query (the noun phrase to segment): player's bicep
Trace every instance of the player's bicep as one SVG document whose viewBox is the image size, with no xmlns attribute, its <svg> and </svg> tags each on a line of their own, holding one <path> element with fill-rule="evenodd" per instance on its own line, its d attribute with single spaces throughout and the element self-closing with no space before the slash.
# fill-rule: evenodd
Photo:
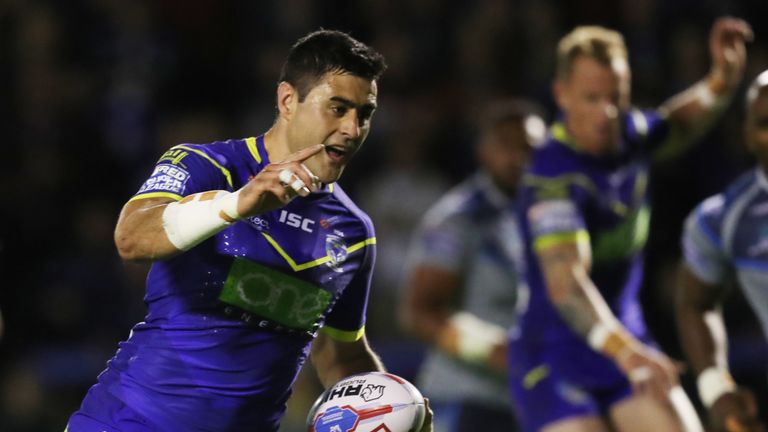
<svg viewBox="0 0 768 432">
<path fill-rule="evenodd" d="M 685 262 L 680 262 L 677 278 L 678 286 L 676 298 L 676 302 L 679 308 L 696 310 L 702 312 L 714 310 L 722 299 L 725 292 L 722 284 L 708 283 L 697 276 Z"/>
<path fill-rule="evenodd" d="M 447 315 L 455 302 L 461 284 L 462 278 L 459 273 L 439 267 L 424 264 L 418 266 L 413 269 L 407 283 L 406 300 L 406 306 L 412 313 L 427 314 L 439 314 L 443 311 Z"/>
<path fill-rule="evenodd" d="M 591 253 L 590 238 L 578 206 L 571 199 L 558 199 L 541 201 L 531 206 L 527 213 L 528 223 L 531 230 L 533 251 L 537 259 L 546 283 L 549 293 L 556 298 L 566 295 L 577 286 L 576 274 L 588 273 L 591 266 Z"/>
<path fill-rule="evenodd" d="M 444 321 L 450 314 L 460 294 L 463 270 L 467 260 L 472 241 L 480 236 L 473 234 L 473 225 L 466 222 L 465 218 L 449 217 L 435 223 L 427 223 L 420 228 L 411 245 L 407 260 L 409 269 L 407 274 L 403 305 L 404 318 L 408 327 L 422 327 L 426 323 L 416 321 Z"/>
</svg>

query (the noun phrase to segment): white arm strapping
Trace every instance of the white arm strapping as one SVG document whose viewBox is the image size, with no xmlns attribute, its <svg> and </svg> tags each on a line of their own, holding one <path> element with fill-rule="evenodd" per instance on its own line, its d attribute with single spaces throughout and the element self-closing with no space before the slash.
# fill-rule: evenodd
<svg viewBox="0 0 768 432">
<path fill-rule="evenodd" d="M 495 346 L 499 345 L 505 342 L 507 335 L 506 331 L 503 327 L 484 321 L 469 313 L 465 312 L 458 312 L 451 317 L 450 322 L 457 332 L 458 339 L 457 343 L 459 356 L 466 361 L 476 363 L 486 363 Z"/>
<path fill-rule="evenodd" d="M 703 405 L 708 409 L 724 394 L 734 392 L 738 389 L 728 370 L 722 367 L 715 366 L 711 366 L 700 373 L 697 378 L 697 387 L 700 399 Z"/>
<path fill-rule="evenodd" d="M 220 190 L 199 193 L 190 195 L 179 201 L 167 205 L 163 213 L 163 227 L 170 242 L 179 250 L 186 251 L 240 219 L 237 209 L 237 204 L 239 192 L 230 192 Z"/>
</svg>

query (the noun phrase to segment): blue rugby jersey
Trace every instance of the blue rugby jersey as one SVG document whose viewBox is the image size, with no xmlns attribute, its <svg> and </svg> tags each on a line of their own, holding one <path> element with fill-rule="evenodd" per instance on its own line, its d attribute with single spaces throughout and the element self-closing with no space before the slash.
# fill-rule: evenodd
<svg viewBox="0 0 768 432">
<path fill-rule="evenodd" d="M 148 276 L 145 300 L 148 310 L 145 321 L 137 324 L 99 377 L 98 385 L 152 423 L 159 430 L 276 430 L 294 381 L 309 352 L 312 337 L 319 328 L 338 340 L 355 341 L 363 335 L 371 275 L 375 257 L 374 227 L 367 215 L 357 208 L 336 183 L 306 197 L 298 197 L 281 209 L 239 221 L 188 251 L 169 259 L 154 262 Z M 270 163 L 261 137 L 199 145 L 185 144 L 172 148 L 161 157 L 151 175 L 132 200 L 160 197 L 179 199 L 189 194 L 216 189 L 235 191 Z"/>
<path fill-rule="evenodd" d="M 523 340 L 547 343 L 574 342 L 584 344 L 561 318 L 549 300 L 535 250 L 559 243 L 586 239 L 591 243 L 593 264 L 590 276 L 618 319 L 632 332 L 639 335 L 646 332 L 638 297 L 642 276 L 642 250 L 647 239 L 650 210 L 647 199 L 648 159 L 650 152 L 657 149 L 668 134 L 667 123 L 654 111 L 633 110 L 622 115 L 622 137 L 618 151 L 613 155 L 594 156 L 579 150 L 578 145 L 568 133 L 563 123 L 555 123 L 546 142 L 534 151 L 531 163 L 524 177 L 520 195 L 521 223 L 526 245 L 526 280 L 530 290 L 529 303 L 521 318 L 521 332 L 514 336 Z"/>
<path fill-rule="evenodd" d="M 698 205 L 687 218 L 682 239 L 682 249 L 686 264 L 697 277 L 710 284 L 721 284 L 735 277 L 763 327 L 764 335 L 768 336 L 768 183 L 764 172 L 757 168 L 742 175 L 721 193 L 708 198 Z"/>
</svg>

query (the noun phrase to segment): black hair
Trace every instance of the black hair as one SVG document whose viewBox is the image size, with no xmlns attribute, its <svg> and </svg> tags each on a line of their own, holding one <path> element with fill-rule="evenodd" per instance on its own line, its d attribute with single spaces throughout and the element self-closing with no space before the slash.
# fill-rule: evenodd
<svg viewBox="0 0 768 432">
<path fill-rule="evenodd" d="M 387 67 L 383 56 L 370 47 L 341 31 L 320 29 L 300 38 L 292 47 L 281 70 L 279 82 L 285 81 L 297 89 L 299 96 L 299 101 L 303 101 L 306 96 L 316 84 L 328 72 L 348 73 L 372 81 L 377 80 L 383 73 Z"/>
<path fill-rule="evenodd" d="M 535 116 L 543 119 L 544 117 L 542 108 L 537 104 L 529 100 L 512 98 L 505 100 L 493 102 L 482 112 L 480 117 L 476 120 L 476 125 L 479 132 L 489 131 L 499 125 L 508 122 L 517 121 L 523 123 L 529 116 Z"/>
</svg>

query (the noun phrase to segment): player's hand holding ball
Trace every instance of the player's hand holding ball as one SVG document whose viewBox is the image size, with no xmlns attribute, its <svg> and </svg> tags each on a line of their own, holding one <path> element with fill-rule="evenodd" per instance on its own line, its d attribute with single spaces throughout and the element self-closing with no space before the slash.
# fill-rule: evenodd
<svg viewBox="0 0 768 432">
<path fill-rule="evenodd" d="M 426 400 L 414 385 L 399 376 L 383 372 L 369 372 L 344 378 L 328 389 L 318 398 L 308 414 L 307 423 L 309 432 L 375 432 L 387 431 L 396 432 L 432 432 L 432 415 Z"/>
<path fill-rule="evenodd" d="M 714 402 L 709 411 L 710 424 L 712 425 L 713 431 L 722 432 L 764 432 L 767 428 L 759 421 L 758 414 L 757 405 L 754 397 L 750 391 L 740 387 L 736 392 L 730 392 L 724 394 Z"/>
</svg>

